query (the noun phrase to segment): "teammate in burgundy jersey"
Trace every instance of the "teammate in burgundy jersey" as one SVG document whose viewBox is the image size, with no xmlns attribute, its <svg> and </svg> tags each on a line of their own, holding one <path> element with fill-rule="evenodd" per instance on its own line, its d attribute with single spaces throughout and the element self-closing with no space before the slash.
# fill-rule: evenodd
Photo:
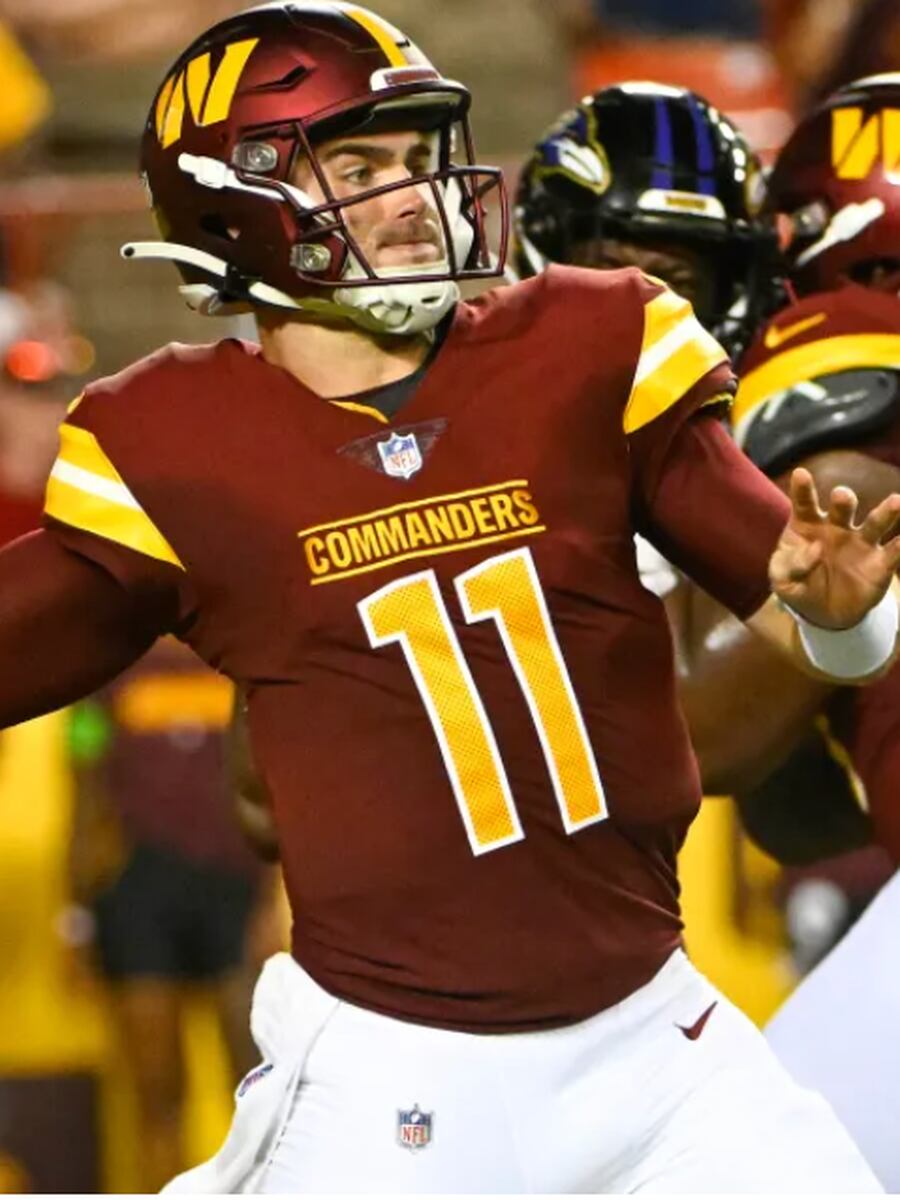
<svg viewBox="0 0 900 1200">
<path fill-rule="evenodd" d="M 457 282 L 500 272 L 487 253 L 484 209 L 500 180 L 473 160 L 465 88 L 444 79 L 399 31 L 353 4 L 271 4 L 220 23 L 184 53 L 158 92 L 144 136 L 143 163 L 164 241 L 127 250 L 178 261 L 189 301 L 204 312 L 253 305 L 262 343 L 169 348 L 86 390 L 69 412 L 46 496 L 47 529 L 0 556 L 0 653 L 19 670 L 0 672 L 0 720 L 10 723 L 72 698 L 131 661 L 152 636 L 171 630 L 247 692 L 254 755 L 273 803 L 294 922 L 293 953 L 267 963 L 255 997 L 252 1029 L 266 1061 L 240 1084 L 233 1128 L 219 1156 L 171 1184 L 173 1190 L 368 1191 L 878 1190 L 833 1114 L 788 1079 L 750 1026 L 681 955 L 675 856 L 699 799 L 697 774 L 676 700 L 671 645 L 661 604 L 639 584 L 632 539 L 636 529 L 799 663 L 826 662 L 842 678 L 872 678 L 892 661 L 898 616 L 891 584 L 900 538 L 883 544 L 900 508 L 894 495 L 855 529 L 853 495 L 836 489 L 824 514 L 808 476 L 796 475 L 790 504 L 730 442 L 717 421 L 733 384 L 725 354 L 680 298 L 634 270 L 603 275 L 566 268 L 462 304 Z M 802 617 L 780 609 L 770 586 Z"/>
<path fill-rule="evenodd" d="M 803 464 L 825 492 L 840 479 L 853 485 L 866 512 L 900 483 L 900 254 L 900 204 L 888 167 L 867 147 L 898 103 L 900 80 L 895 76 L 862 81 L 839 92 L 801 124 L 779 158 L 772 177 L 770 207 L 791 215 L 794 232 L 789 254 L 794 283 L 802 295 L 762 328 L 741 363 L 741 383 L 732 416 L 737 441 L 754 461 L 786 487 L 790 469 Z M 900 706 L 900 673 L 895 669 L 869 690 L 839 689 L 797 671 L 695 590 L 669 603 L 688 668 L 680 692 L 707 789 L 713 793 L 735 791 L 747 826 L 768 850 L 789 862 L 811 862 L 874 840 L 896 860 L 900 854 L 900 809 L 897 802 Z M 770 1039 L 801 1081 L 821 1089 L 835 1106 L 887 1187 L 900 1187 L 900 1159 L 889 1113 L 896 1112 L 898 1063 L 884 1052 L 893 1041 L 897 962 L 893 949 L 900 889 L 896 879 L 884 890 L 870 914 L 787 1005 L 771 1026 Z M 709 241 L 706 262 L 718 262 L 718 251 Z"/>
</svg>

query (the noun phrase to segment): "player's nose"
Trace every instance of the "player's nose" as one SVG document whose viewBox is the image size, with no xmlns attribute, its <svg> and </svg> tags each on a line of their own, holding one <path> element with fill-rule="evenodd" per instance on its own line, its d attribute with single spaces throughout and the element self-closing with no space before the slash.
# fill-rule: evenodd
<svg viewBox="0 0 900 1200">
<path fill-rule="evenodd" d="M 394 201 L 393 217 L 397 218 L 418 217 L 434 204 L 429 186 L 423 183 L 397 188 L 392 194 Z M 404 169 L 402 177 L 410 180 L 414 177 L 408 170 Z"/>
</svg>

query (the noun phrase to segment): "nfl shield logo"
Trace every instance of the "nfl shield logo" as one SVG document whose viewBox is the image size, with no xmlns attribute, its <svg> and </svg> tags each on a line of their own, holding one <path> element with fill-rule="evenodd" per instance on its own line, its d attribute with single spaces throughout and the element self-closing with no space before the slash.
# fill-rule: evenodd
<svg viewBox="0 0 900 1200">
<path fill-rule="evenodd" d="M 398 1110 L 398 1140 L 400 1145 L 413 1151 L 425 1148 L 431 1143 L 433 1130 L 433 1113 L 422 1112 L 416 1103 L 411 1111 Z"/>
<path fill-rule="evenodd" d="M 384 470 L 390 476 L 407 480 L 423 466 L 423 459 L 414 433 L 404 435 L 393 434 L 387 441 L 376 443 Z"/>
</svg>

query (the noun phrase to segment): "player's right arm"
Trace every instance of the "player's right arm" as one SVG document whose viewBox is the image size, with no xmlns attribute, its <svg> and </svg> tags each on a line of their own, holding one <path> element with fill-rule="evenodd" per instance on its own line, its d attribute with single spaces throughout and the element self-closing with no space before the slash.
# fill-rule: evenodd
<svg viewBox="0 0 900 1200">
<path fill-rule="evenodd" d="M 155 589 L 127 588 L 100 564 L 69 548 L 54 529 L 45 529 L 26 536 L 0 550 L 0 726 L 4 728 L 54 710 L 92 693 L 138 659 L 173 620 L 172 599 Z"/>
<path fill-rule="evenodd" d="M 147 510 L 147 480 L 158 476 L 155 461 L 144 462 L 144 439 L 133 436 L 133 399 L 143 388 L 156 393 L 167 383 L 155 368 L 132 372 L 91 386 L 72 406 L 60 430 L 60 447 L 48 480 L 45 503 L 45 527 L 0 551 L 0 728 L 49 712 L 90 694 L 135 662 L 162 633 L 183 631 L 195 615 L 194 593 L 185 568 Z"/>
</svg>

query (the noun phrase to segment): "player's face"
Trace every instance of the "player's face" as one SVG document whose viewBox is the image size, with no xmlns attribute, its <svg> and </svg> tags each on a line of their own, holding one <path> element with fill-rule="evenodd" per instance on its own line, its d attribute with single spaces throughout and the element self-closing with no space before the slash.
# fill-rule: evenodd
<svg viewBox="0 0 900 1200">
<path fill-rule="evenodd" d="M 715 269 L 707 256 L 692 248 L 665 242 L 635 242 L 622 239 L 597 238 L 575 244 L 570 258 L 573 265 L 598 269 L 613 269 L 633 266 L 664 281 L 677 293 L 687 299 L 700 314 L 712 311 L 715 298 Z"/>
<path fill-rule="evenodd" d="M 446 257 L 441 224 L 430 186 L 421 184 L 396 189 L 343 209 L 343 215 L 350 231 L 373 268 L 428 266 Z M 318 160 L 336 199 L 345 199 L 384 185 L 404 181 L 433 169 L 436 152 L 437 134 L 410 131 L 403 132 L 348 136 L 327 141 L 317 148 Z M 291 181 L 319 202 L 324 202 L 325 197 L 309 161 L 304 159 L 298 163 Z"/>
</svg>

